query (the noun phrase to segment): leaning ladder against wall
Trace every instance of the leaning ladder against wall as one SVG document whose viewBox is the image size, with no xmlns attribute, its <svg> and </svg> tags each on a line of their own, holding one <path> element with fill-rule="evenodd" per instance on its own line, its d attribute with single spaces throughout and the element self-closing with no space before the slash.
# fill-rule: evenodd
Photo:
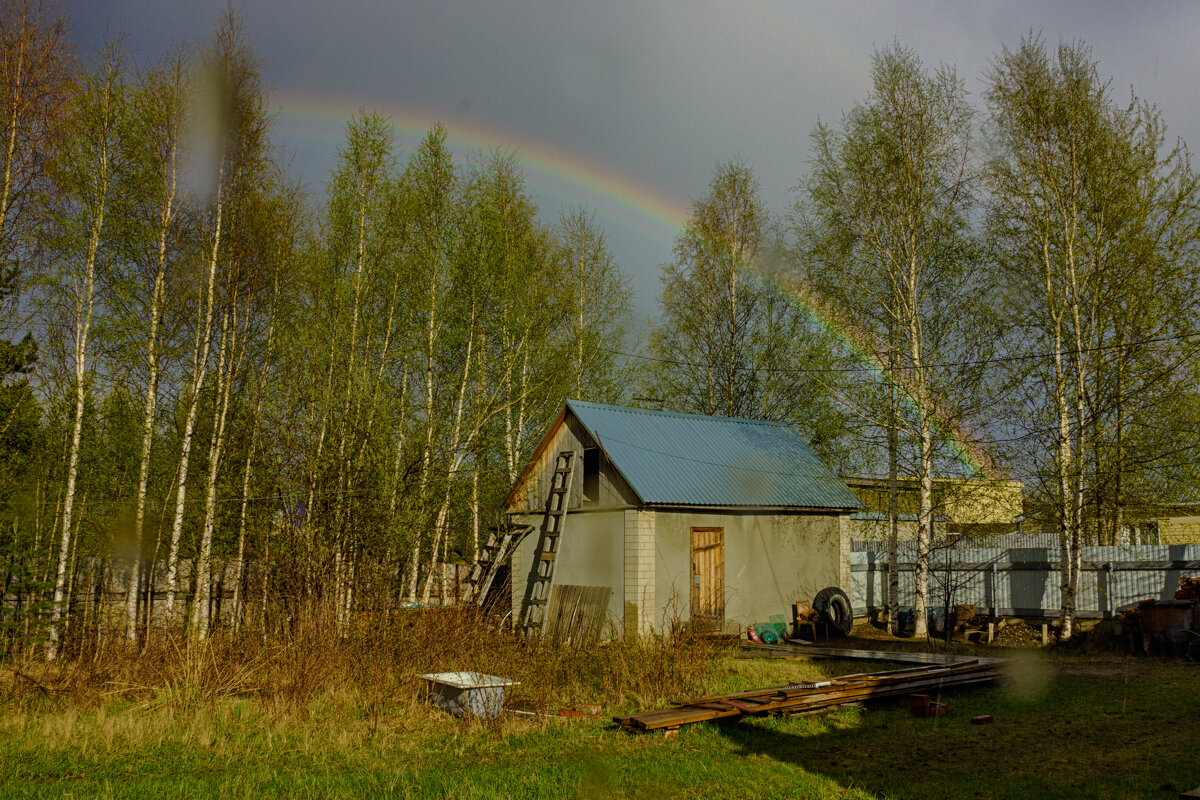
<svg viewBox="0 0 1200 800">
<path fill-rule="evenodd" d="M 481 547 L 479 553 L 466 582 L 467 587 L 464 598 L 465 602 L 483 606 L 486 601 L 498 568 L 512 553 L 528 533 L 532 532 L 532 526 L 518 526 L 500 525 L 491 530 L 487 543 Z"/>
<path fill-rule="evenodd" d="M 563 450 L 557 455 L 540 536 L 536 546 L 517 628 L 520 634 L 525 636 L 541 631 L 544 624 L 551 591 L 560 538 L 567 513 L 577 454 L 572 450 Z"/>
</svg>

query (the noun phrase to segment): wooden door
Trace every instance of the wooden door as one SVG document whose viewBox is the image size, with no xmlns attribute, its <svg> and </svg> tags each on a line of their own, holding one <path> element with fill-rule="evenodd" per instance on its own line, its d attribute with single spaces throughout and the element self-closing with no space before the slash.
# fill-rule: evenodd
<svg viewBox="0 0 1200 800">
<path fill-rule="evenodd" d="M 725 610 L 723 528 L 693 527 L 691 531 L 691 620 L 698 626 L 711 630 L 719 630 L 723 628 Z"/>
</svg>

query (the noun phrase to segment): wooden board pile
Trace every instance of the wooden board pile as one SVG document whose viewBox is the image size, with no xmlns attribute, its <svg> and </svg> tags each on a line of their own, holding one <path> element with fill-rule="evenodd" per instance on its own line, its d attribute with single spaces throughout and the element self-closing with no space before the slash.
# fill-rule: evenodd
<svg viewBox="0 0 1200 800">
<path fill-rule="evenodd" d="M 635 732 L 675 729 L 683 725 L 742 716 L 784 712 L 794 713 L 830 707 L 848 703 L 916 693 L 930 694 L 949 688 L 991 682 L 1001 677 L 999 659 L 968 659 L 946 665 L 927 665 L 904 669 L 843 676 L 825 681 L 795 684 L 676 703 L 673 708 L 651 711 L 613 719 L 625 730 Z"/>
</svg>

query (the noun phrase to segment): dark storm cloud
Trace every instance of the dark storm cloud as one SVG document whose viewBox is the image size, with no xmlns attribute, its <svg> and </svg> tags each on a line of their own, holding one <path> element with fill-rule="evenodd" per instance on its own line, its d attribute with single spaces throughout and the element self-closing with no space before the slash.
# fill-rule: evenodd
<svg viewBox="0 0 1200 800">
<path fill-rule="evenodd" d="M 1033 29 L 1054 46 L 1060 39 L 1088 41 L 1121 98 L 1132 83 L 1141 97 L 1160 104 L 1172 135 L 1200 142 L 1200 114 L 1194 100 L 1200 3 L 890 3 L 602 2 L 342 2 L 247 0 L 237 5 L 263 62 L 267 82 L 288 96 L 315 95 L 349 98 L 367 108 L 419 108 L 516 132 L 520 138 L 577 153 L 619 175 L 642 182 L 683 203 L 704 192 L 714 164 L 741 154 L 761 176 L 766 202 L 777 211 L 784 209 L 808 159 L 808 134 L 819 117 L 831 122 L 868 91 L 871 50 L 896 40 L 917 50 L 926 64 L 953 63 L 978 103 L 984 73 L 1004 42 L 1012 46 Z M 204 40 L 224 5 L 223 0 L 182 3 L 137 0 L 81 3 L 72 12 L 77 40 L 98 43 L 106 29 L 127 34 L 127 45 L 138 57 L 152 57 L 178 39 Z M 671 257 L 669 236 L 654 244 L 600 215 L 619 260 L 635 275 L 640 310 L 648 312 L 657 289 L 657 265 Z M 319 187 L 330 169 L 333 150 L 298 149 L 307 157 L 295 165 L 311 186 Z M 560 209 L 543 208 L 550 220 Z"/>
</svg>

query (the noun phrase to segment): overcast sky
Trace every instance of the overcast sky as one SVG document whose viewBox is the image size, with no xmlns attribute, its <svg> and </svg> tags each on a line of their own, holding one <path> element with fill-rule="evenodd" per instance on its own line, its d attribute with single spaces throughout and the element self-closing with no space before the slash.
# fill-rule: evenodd
<svg viewBox="0 0 1200 800">
<path fill-rule="evenodd" d="M 1053 45 L 1061 39 L 1087 41 L 1121 99 L 1130 89 L 1160 106 L 1170 133 L 1200 147 L 1200 113 L 1196 88 L 1200 74 L 1200 3 L 1044 2 L 812 3 L 686 0 L 671 2 L 528 0 L 524 2 L 439 0 L 244 0 L 236 3 L 260 58 L 277 113 L 275 134 L 315 200 L 320 198 L 349 115 L 360 107 L 392 116 L 407 151 L 436 120 L 446 124 L 452 145 L 459 151 L 498 146 L 517 150 L 546 221 L 573 204 L 592 208 L 620 265 L 633 280 L 640 315 L 651 313 L 658 290 L 658 266 L 670 259 L 672 238 L 692 198 L 702 196 L 716 164 L 740 155 L 756 170 L 769 209 L 784 212 L 809 158 L 808 136 L 818 118 L 832 122 L 869 90 L 869 63 L 873 50 L 896 41 L 916 49 L 927 66 L 952 64 L 978 103 L 983 75 L 1002 44 L 1014 45 L 1032 29 Z M 124 35 L 127 48 L 138 61 L 153 59 L 175 43 L 204 41 L 213 28 L 225 0 L 66 0 L 76 41 L 90 48 L 110 33 Z"/>
</svg>

